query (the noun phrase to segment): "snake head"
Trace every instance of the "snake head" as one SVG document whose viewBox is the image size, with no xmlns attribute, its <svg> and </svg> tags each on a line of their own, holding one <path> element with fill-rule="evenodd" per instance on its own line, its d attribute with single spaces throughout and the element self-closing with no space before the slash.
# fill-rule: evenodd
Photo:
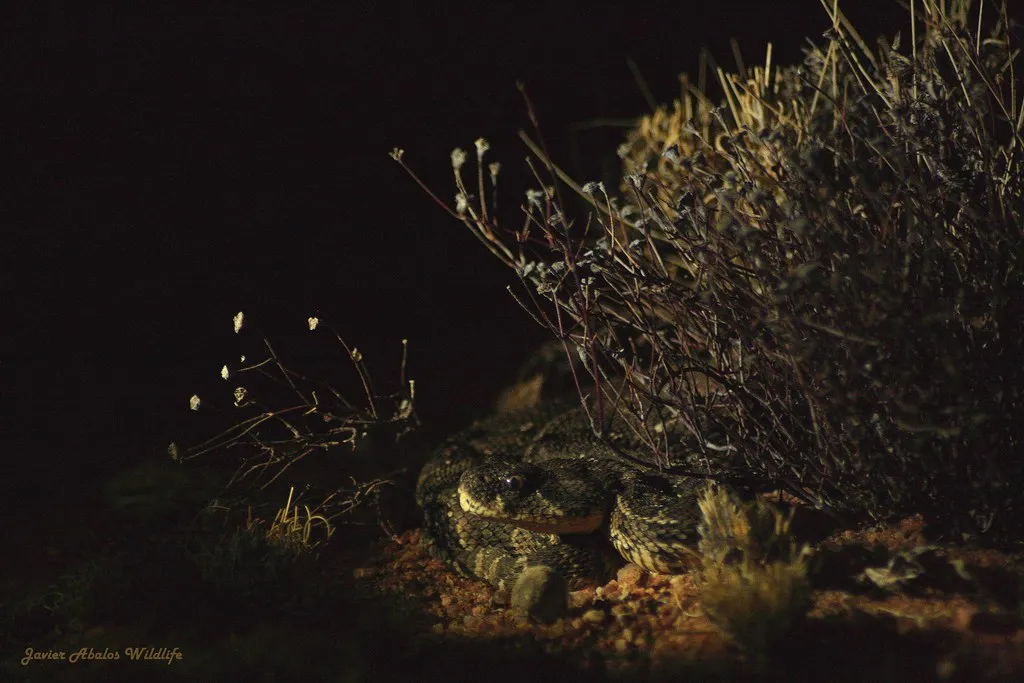
<svg viewBox="0 0 1024 683">
<path fill-rule="evenodd" d="M 496 456 L 464 472 L 460 478 L 458 489 L 460 505 L 464 511 L 488 519 L 507 523 L 534 531 L 549 533 L 589 533 L 602 526 L 610 505 L 607 485 L 602 478 L 590 470 L 587 463 L 578 459 L 553 459 L 537 463 L 530 463 L 508 457 Z"/>
</svg>

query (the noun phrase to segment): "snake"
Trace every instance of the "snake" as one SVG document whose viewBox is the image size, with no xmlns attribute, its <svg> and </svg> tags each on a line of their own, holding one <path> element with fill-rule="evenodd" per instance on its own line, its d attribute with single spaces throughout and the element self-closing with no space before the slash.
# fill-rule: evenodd
<svg viewBox="0 0 1024 683">
<path fill-rule="evenodd" d="M 608 433 L 602 438 L 595 437 L 590 418 L 579 402 L 548 404 L 513 415 L 500 415 L 482 420 L 444 441 L 422 468 L 416 486 L 416 501 L 423 513 L 426 546 L 431 553 L 461 575 L 483 580 L 502 591 L 510 591 L 536 568 L 563 581 L 569 590 L 601 583 L 626 561 L 662 575 L 681 573 L 695 567 L 699 511 L 697 499 L 705 483 L 698 478 L 671 475 L 622 456 L 624 450 L 637 447 L 625 433 Z"/>
</svg>

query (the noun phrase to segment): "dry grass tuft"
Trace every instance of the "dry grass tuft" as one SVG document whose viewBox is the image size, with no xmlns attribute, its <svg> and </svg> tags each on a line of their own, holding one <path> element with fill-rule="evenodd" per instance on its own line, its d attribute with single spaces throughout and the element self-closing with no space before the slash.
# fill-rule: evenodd
<svg viewBox="0 0 1024 683">
<path fill-rule="evenodd" d="M 789 535 L 789 518 L 773 507 L 759 500 L 749 504 L 741 503 L 723 488 L 711 485 L 699 501 L 703 517 L 699 547 L 703 558 L 700 586 L 700 601 L 711 622 L 746 652 L 757 665 L 765 664 L 773 649 L 806 612 L 811 602 L 812 589 L 809 581 L 807 561 L 809 550 L 804 546 L 797 547 Z"/>
</svg>

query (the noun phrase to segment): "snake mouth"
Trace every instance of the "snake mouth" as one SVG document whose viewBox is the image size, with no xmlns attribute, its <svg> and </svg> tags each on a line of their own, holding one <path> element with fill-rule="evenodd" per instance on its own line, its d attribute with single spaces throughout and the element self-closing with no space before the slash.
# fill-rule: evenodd
<svg viewBox="0 0 1024 683">
<path fill-rule="evenodd" d="M 604 524 L 604 515 L 598 511 L 586 516 L 569 517 L 546 520 L 510 518 L 502 518 L 494 517 L 495 521 L 500 521 L 532 531 L 544 533 L 565 534 L 584 534 L 594 532 Z"/>
<path fill-rule="evenodd" d="M 531 514 L 508 510 L 505 502 L 499 494 L 489 504 L 485 504 L 460 487 L 459 494 L 459 503 L 463 511 L 492 521 L 504 523 L 535 532 L 558 534 L 582 534 L 594 532 L 604 524 L 605 516 L 602 511 L 595 511 L 582 514 L 566 514 L 554 510 Z"/>
</svg>

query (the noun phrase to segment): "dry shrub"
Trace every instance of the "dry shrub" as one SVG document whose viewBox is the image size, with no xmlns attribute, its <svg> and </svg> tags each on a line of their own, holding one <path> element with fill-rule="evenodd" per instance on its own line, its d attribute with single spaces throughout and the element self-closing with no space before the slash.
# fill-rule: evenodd
<svg viewBox="0 0 1024 683">
<path fill-rule="evenodd" d="M 524 307 L 562 341 L 593 412 L 596 431 L 604 431 L 607 404 L 656 426 L 644 436 L 652 463 L 699 463 L 712 477 L 752 476 L 834 513 L 881 518 L 923 511 L 935 528 L 954 533 L 992 532 L 995 537 L 1019 537 L 1024 517 L 1021 397 L 1024 362 L 1024 310 L 1021 99 L 1005 5 L 974 8 L 965 0 L 911 3 L 904 39 L 882 40 L 871 50 L 833 3 L 825 3 L 832 24 L 824 44 L 809 47 L 801 65 L 780 68 L 770 62 L 738 74 L 718 73 L 723 103 L 689 86 L 681 100 L 643 119 L 620 149 L 625 172 L 619 198 L 598 182 L 578 186 L 551 162 L 542 145 L 523 135 L 539 163 L 530 163 L 542 189 L 527 192 L 522 228 L 503 229 L 492 201 L 499 168 L 485 165 L 486 141 L 477 141 L 477 172 L 471 183 L 464 180 L 465 152 L 453 152 L 457 197 L 451 212 L 520 277 Z M 562 193 L 575 188 L 595 209 L 585 222 L 570 219 Z"/>
</svg>

